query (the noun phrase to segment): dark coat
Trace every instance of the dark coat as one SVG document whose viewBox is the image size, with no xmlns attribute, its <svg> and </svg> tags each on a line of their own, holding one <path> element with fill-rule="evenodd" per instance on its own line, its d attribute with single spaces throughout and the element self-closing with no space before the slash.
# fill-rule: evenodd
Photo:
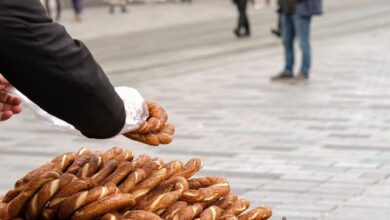
<svg viewBox="0 0 390 220">
<path fill-rule="evenodd" d="M 301 16 L 308 16 L 319 15 L 323 13 L 323 7 L 322 0 L 300 0 L 297 4 L 295 8 L 295 13 Z"/>
<path fill-rule="evenodd" d="M 86 136 L 93 138 L 106 138 L 114 136 L 120 132 L 124 125 L 126 116 L 123 103 L 102 69 L 97 63 L 87 48 L 82 42 L 72 39 L 61 25 L 52 22 L 39 0 L 0 0 L 0 71 L 10 83 L 43 109 L 49 113 L 71 124 Z"/>
</svg>

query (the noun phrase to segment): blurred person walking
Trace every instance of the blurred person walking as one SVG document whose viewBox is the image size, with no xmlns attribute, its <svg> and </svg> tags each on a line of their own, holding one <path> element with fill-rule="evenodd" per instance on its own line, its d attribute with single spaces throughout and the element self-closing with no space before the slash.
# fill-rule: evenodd
<svg viewBox="0 0 390 220">
<path fill-rule="evenodd" d="M 46 9 L 49 16 L 53 18 L 54 20 L 59 21 L 61 17 L 61 13 L 62 9 L 61 4 L 61 0 L 45 0 L 44 3 Z"/>
<path fill-rule="evenodd" d="M 282 17 L 282 12 L 281 1 L 283 0 L 279 0 L 277 1 L 278 7 L 276 11 L 277 15 L 277 23 L 276 28 L 271 29 L 271 33 L 275 35 L 277 37 L 281 37 Z"/>
<path fill-rule="evenodd" d="M 70 0 L 72 1 L 72 5 L 74 10 L 74 17 L 75 21 L 80 22 L 82 21 L 82 17 L 81 17 L 83 10 L 83 0 Z"/>
<path fill-rule="evenodd" d="M 249 1 L 250 0 L 233 0 L 234 4 L 236 4 L 237 8 L 239 13 L 238 22 L 237 28 L 233 31 L 237 38 L 245 37 L 249 37 L 251 33 L 250 28 L 249 20 L 247 14 L 247 5 Z M 244 30 L 244 32 L 241 31 Z"/>
<path fill-rule="evenodd" d="M 293 69 L 295 60 L 294 53 L 294 41 L 296 35 L 299 39 L 299 43 L 302 53 L 302 62 L 301 67 L 296 79 L 301 80 L 307 80 L 309 77 L 311 65 L 311 56 L 310 33 L 310 27 L 312 16 L 322 14 L 322 0 L 281 0 L 282 12 L 282 35 L 285 58 L 285 66 L 283 71 L 277 75 L 271 78 L 271 80 L 289 79 L 293 78 Z"/>
<path fill-rule="evenodd" d="M 192 3 L 192 0 L 181 0 L 182 3 Z"/>
<path fill-rule="evenodd" d="M 109 11 L 111 14 L 115 13 L 115 7 L 120 7 L 122 13 L 127 13 L 127 2 L 128 4 L 127 0 L 108 0 L 109 6 Z"/>
</svg>

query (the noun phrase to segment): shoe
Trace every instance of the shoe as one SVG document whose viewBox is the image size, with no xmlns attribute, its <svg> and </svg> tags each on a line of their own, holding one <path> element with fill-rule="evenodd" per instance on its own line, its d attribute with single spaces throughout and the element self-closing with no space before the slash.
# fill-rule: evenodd
<svg viewBox="0 0 390 220">
<path fill-rule="evenodd" d="M 271 81 L 287 80 L 288 80 L 293 78 L 293 76 L 292 72 L 285 72 L 287 71 L 283 72 L 275 76 L 271 77 Z"/>
<path fill-rule="evenodd" d="M 280 31 L 275 29 L 271 29 L 271 33 L 275 35 L 276 37 L 280 38 L 281 36 L 281 32 Z"/>
<path fill-rule="evenodd" d="M 305 81 L 309 79 L 309 74 L 305 73 L 302 73 L 302 72 L 298 74 L 295 78 L 296 80 L 300 80 Z"/>
<path fill-rule="evenodd" d="M 250 37 L 251 35 L 251 33 L 250 32 L 246 32 L 242 35 L 240 36 L 243 37 Z"/>
<path fill-rule="evenodd" d="M 234 29 L 236 30 L 233 30 L 233 32 L 237 38 L 241 37 L 241 34 L 238 29 Z"/>
</svg>

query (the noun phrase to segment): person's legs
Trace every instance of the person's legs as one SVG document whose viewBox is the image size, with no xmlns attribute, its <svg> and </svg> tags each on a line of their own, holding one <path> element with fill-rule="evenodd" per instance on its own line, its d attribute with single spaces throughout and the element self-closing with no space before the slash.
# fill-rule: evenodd
<svg viewBox="0 0 390 220">
<path fill-rule="evenodd" d="M 83 7 L 83 3 L 82 0 L 72 0 L 73 5 L 75 13 L 75 20 L 79 22 L 81 21 L 81 15 Z"/>
<path fill-rule="evenodd" d="M 126 13 L 127 11 L 127 0 L 120 0 L 120 5 L 122 13 Z"/>
<path fill-rule="evenodd" d="M 286 73 L 293 73 L 294 61 L 294 44 L 295 32 L 293 19 L 293 15 L 282 14 L 281 18 L 282 20 L 282 33 L 283 43 L 285 55 L 285 66 L 283 72 Z"/>
<path fill-rule="evenodd" d="M 247 14 L 247 8 L 248 0 L 241 0 L 243 5 L 242 6 L 242 11 L 243 9 L 242 15 L 243 13 L 243 19 L 245 31 L 245 35 L 250 35 L 250 25 L 249 20 Z"/>
<path fill-rule="evenodd" d="M 237 29 L 240 33 L 241 30 L 244 26 L 245 20 L 244 15 L 244 11 L 242 5 L 242 1 L 244 0 L 239 0 L 237 4 L 239 15 L 238 25 Z"/>
<path fill-rule="evenodd" d="M 50 17 L 51 17 L 51 13 L 50 0 L 45 0 L 45 7 L 47 12 Z"/>
<path fill-rule="evenodd" d="M 62 8 L 61 4 L 61 0 L 56 0 L 56 7 L 57 11 L 56 18 L 57 22 L 59 19 L 60 21 Z"/>
<path fill-rule="evenodd" d="M 300 47 L 302 52 L 302 63 L 300 71 L 300 73 L 306 76 L 308 76 L 310 72 L 311 64 L 311 55 L 310 34 L 310 29 L 311 17 L 309 16 L 303 16 L 295 15 L 294 18 L 295 29 L 296 29 L 299 40 Z"/>
</svg>

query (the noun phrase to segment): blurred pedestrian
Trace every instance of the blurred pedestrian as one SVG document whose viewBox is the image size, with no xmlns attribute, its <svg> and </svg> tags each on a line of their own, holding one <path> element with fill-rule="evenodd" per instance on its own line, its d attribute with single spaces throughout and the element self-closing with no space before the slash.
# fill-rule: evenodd
<svg viewBox="0 0 390 220">
<path fill-rule="evenodd" d="M 250 28 L 249 20 L 247 14 L 247 5 L 249 0 L 233 0 L 233 1 L 236 5 L 239 13 L 238 22 L 237 28 L 233 31 L 237 38 L 245 37 L 249 37 L 251 33 Z M 241 31 L 243 30 L 244 32 Z"/>
<path fill-rule="evenodd" d="M 61 16 L 62 7 L 61 6 L 61 0 L 45 0 L 44 3 L 46 9 L 49 16 L 53 18 L 54 20 L 59 21 Z"/>
<path fill-rule="evenodd" d="M 128 4 L 127 0 L 108 0 L 109 6 L 109 11 L 112 15 L 115 11 L 115 7 L 120 7 L 122 13 L 127 13 L 127 2 Z"/>
<path fill-rule="evenodd" d="M 70 0 L 72 1 L 72 5 L 74 10 L 74 17 L 75 21 L 80 22 L 82 21 L 82 17 L 80 16 L 82 16 L 83 8 L 83 0 Z"/>
<path fill-rule="evenodd" d="M 192 3 L 192 0 L 181 0 L 182 3 Z"/>
<path fill-rule="evenodd" d="M 278 7 L 276 13 L 277 11 L 277 23 L 276 28 L 271 29 L 271 33 L 275 35 L 277 37 L 281 37 L 281 33 L 282 19 L 282 13 L 281 0 L 278 0 L 277 5 L 278 3 Z"/>
<path fill-rule="evenodd" d="M 294 41 L 296 35 L 299 39 L 299 43 L 302 53 L 302 64 L 299 73 L 296 78 L 297 79 L 307 80 L 309 77 L 311 65 L 311 56 L 310 33 L 310 27 L 312 16 L 322 14 L 322 0 L 281 0 L 282 12 L 282 34 L 285 57 L 285 66 L 283 71 L 279 74 L 271 78 L 272 80 L 287 79 L 293 78 L 293 70 L 295 58 L 294 55 Z"/>
</svg>

